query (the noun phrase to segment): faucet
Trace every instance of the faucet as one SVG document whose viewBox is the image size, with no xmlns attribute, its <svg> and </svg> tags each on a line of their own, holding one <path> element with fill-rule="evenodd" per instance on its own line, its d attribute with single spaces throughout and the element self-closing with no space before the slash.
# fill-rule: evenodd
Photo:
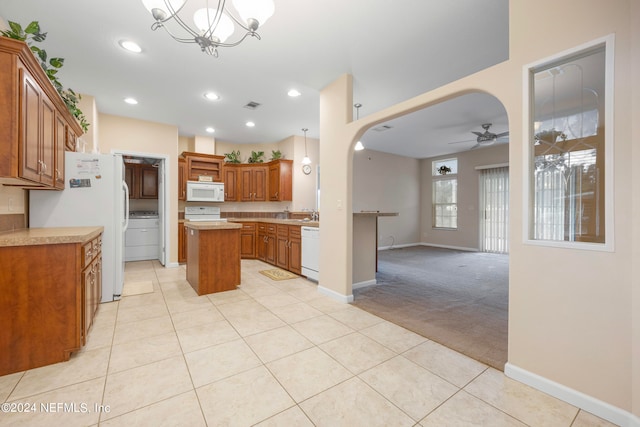
<svg viewBox="0 0 640 427">
<path fill-rule="evenodd" d="M 312 211 L 311 220 L 314 221 L 318 221 L 319 219 L 319 212 L 314 209 Z"/>
</svg>

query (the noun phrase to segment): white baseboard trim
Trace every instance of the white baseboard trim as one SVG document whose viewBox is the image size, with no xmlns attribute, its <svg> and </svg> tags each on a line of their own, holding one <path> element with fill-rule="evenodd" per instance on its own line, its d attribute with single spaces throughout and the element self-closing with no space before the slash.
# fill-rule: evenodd
<svg viewBox="0 0 640 427">
<path fill-rule="evenodd" d="M 422 245 L 419 243 L 409 243 L 407 244 L 402 244 L 386 246 L 382 246 L 378 247 L 378 250 L 386 250 L 400 248 L 412 247 Z"/>
<path fill-rule="evenodd" d="M 330 297 L 333 299 L 343 303 L 350 303 L 354 301 L 354 299 L 353 294 L 349 295 L 343 295 L 336 292 L 320 285 L 318 285 L 317 290 L 318 288 L 318 292 L 322 294 Z"/>
<path fill-rule="evenodd" d="M 628 412 L 600 400 L 531 372 L 525 370 L 510 363 L 506 363 L 504 371 L 505 375 L 511 378 L 573 405 L 606 420 L 622 427 L 640 427 L 640 418 Z"/>
<path fill-rule="evenodd" d="M 352 290 L 353 290 L 368 286 L 375 285 L 377 284 L 377 280 L 376 279 L 372 279 L 372 280 L 365 281 L 352 284 Z"/>
<path fill-rule="evenodd" d="M 165 266 L 165 268 L 176 268 L 180 267 L 180 264 L 176 262 L 170 262 L 172 263 L 167 263 Z"/>
<path fill-rule="evenodd" d="M 477 248 L 462 247 L 446 245 L 442 245 L 429 243 L 422 242 L 418 245 L 425 246 L 434 247 L 448 249 L 466 251 L 475 252 L 479 252 L 479 249 Z"/>
</svg>

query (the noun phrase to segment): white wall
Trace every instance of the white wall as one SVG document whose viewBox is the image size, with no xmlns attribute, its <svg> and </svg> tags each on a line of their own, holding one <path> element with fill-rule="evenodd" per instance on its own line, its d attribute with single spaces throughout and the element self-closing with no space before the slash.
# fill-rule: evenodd
<svg viewBox="0 0 640 427">
<path fill-rule="evenodd" d="M 420 219 L 420 162 L 416 159 L 365 149 L 354 153 L 353 160 L 353 212 L 369 211 L 392 212 L 398 212 L 399 216 L 387 217 L 379 217 L 378 222 L 378 247 L 387 247 L 395 245 L 415 244 L 420 241 L 419 233 Z"/>
</svg>

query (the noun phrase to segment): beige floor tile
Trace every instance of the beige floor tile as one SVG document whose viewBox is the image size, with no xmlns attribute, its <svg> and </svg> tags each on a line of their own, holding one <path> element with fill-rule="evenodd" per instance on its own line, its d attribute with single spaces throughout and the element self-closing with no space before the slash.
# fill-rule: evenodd
<svg viewBox="0 0 640 427">
<path fill-rule="evenodd" d="M 267 367 L 274 375 L 296 402 L 300 402 L 353 376 L 349 371 L 321 350 L 315 347 L 277 360 L 267 364 Z"/>
<path fill-rule="evenodd" d="M 182 353 L 175 331 L 163 334 L 144 338 L 139 340 L 131 341 L 116 345 L 112 347 L 111 355 L 109 365 L 109 374 L 122 371 L 169 358 L 181 355 Z"/>
<path fill-rule="evenodd" d="M 377 391 L 417 421 L 421 419 L 457 392 L 458 388 L 403 357 L 397 356 L 363 373 L 359 377 Z"/>
<path fill-rule="evenodd" d="M 256 301 L 264 306 L 269 309 L 272 309 L 298 303 L 299 300 L 283 292 L 279 292 L 277 293 L 265 296 L 261 296 L 255 297 Z"/>
<path fill-rule="evenodd" d="M 198 396 L 208 425 L 213 426 L 249 426 L 273 416 L 293 406 L 294 402 L 263 365 L 250 370 L 202 387 L 197 389 Z"/>
<path fill-rule="evenodd" d="M 363 329 L 382 322 L 385 320 L 355 307 L 352 307 L 348 309 L 336 311 L 329 314 L 330 316 L 352 328 L 355 330 Z"/>
<path fill-rule="evenodd" d="M 297 303 L 280 307 L 272 308 L 271 311 L 281 319 L 288 323 L 295 323 L 315 317 L 324 315 L 325 314 L 303 302 L 297 302 Z"/>
<path fill-rule="evenodd" d="M 243 291 L 239 289 L 215 293 L 207 295 L 211 302 L 216 306 L 231 303 L 238 302 L 251 299 L 251 297 Z"/>
<path fill-rule="evenodd" d="M 253 279 L 244 280 L 240 287 L 240 289 L 253 298 L 257 298 L 282 293 L 278 288 L 273 286 L 260 277 L 257 277 Z"/>
<path fill-rule="evenodd" d="M 315 344 L 320 344 L 354 332 L 354 330 L 327 315 L 323 315 L 292 324 L 295 329 Z"/>
<path fill-rule="evenodd" d="M 120 344 L 125 342 L 139 340 L 148 337 L 162 334 L 174 331 L 173 325 L 169 315 L 164 315 L 164 316 L 138 321 L 133 325 L 130 323 L 120 323 L 116 325 L 114 337 L 114 344 Z"/>
<path fill-rule="evenodd" d="M 266 307 L 265 307 L 254 300 L 253 298 L 249 297 L 248 299 L 221 304 L 216 306 L 223 315 L 227 317 L 232 316 L 243 315 L 256 312 L 267 311 Z"/>
<path fill-rule="evenodd" d="M 128 273 L 138 271 L 143 271 L 149 273 L 149 272 L 154 273 L 154 263 L 150 260 L 148 261 L 131 261 L 125 263 L 125 273 Z"/>
<path fill-rule="evenodd" d="M 318 298 L 320 294 L 319 295 L 317 288 L 317 284 L 312 286 L 308 286 L 302 287 L 298 289 L 286 291 L 290 294 L 301 301 L 306 301 L 314 300 Z"/>
<path fill-rule="evenodd" d="M 325 313 L 332 313 L 337 311 L 346 309 L 350 308 L 350 304 L 340 302 L 333 299 L 325 295 L 316 292 L 316 297 L 305 301 L 306 302 L 315 308 Z"/>
<path fill-rule="evenodd" d="M 190 311 L 170 314 L 176 330 L 179 330 L 210 323 L 216 322 L 224 319 L 223 315 L 212 305 L 211 305 L 204 308 Z"/>
<path fill-rule="evenodd" d="M 186 392 L 193 389 L 188 370 L 182 356 L 178 356 L 109 375 L 107 377 L 103 401 L 103 405 L 109 405 L 111 411 L 102 415 L 101 420 L 112 418 Z"/>
<path fill-rule="evenodd" d="M 427 339 L 406 329 L 386 321 L 371 326 L 360 330 L 361 333 L 373 339 L 392 350 L 398 353 L 404 352 L 428 340 Z"/>
<path fill-rule="evenodd" d="M 615 427 L 616 425 L 583 410 L 580 410 L 578 414 L 571 427 Z"/>
<path fill-rule="evenodd" d="M 105 381 L 105 377 L 70 385 L 24 399 L 19 399 L 15 404 L 27 405 L 31 409 L 27 412 L 3 414 L 0 418 L 0 424 L 7 426 L 25 426 L 32 427 L 41 426 L 45 427 L 54 426 L 86 426 L 98 423 L 100 414 L 97 410 L 102 400 L 102 395 Z"/>
<path fill-rule="evenodd" d="M 505 412 L 526 424 L 545 426 L 569 426 L 579 410 L 568 403 L 559 400 L 507 377 L 501 372 L 490 368 L 465 387 L 465 391 Z"/>
<path fill-rule="evenodd" d="M 94 325 L 107 326 L 107 325 L 114 326 L 116 321 L 119 305 L 118 303 L 103 303 L 99 305 L 94 318 L 93 323 Z"/>
<path fill-rule="evenodd" d="M 0 376 L 0 402 L 4 402 L 8 397 L 14 389 L 19 381 L 23 377 L 24 372 L 19 372 L 11 374 Z"/>
<path fill-rule="evenodd" d="M 228 320 L 241 336 L 246 337 L 258 333 L 284 326 L 284 322 L 269 311 L 264 311 L 252 312 L 239 315 L 231 315 L 227 316 Z"/>
<path fill-rule="evenodd" d="M 349 427 L 373 427 L 378 426 L 385 427 L 392 426 L 397 427 L 412 426 L 416 423 L 407 415 L 381 396 L 358 378 L 353 378 L 325 391 L 300 404 L 300 406 L 316 426 L 323 427 L 336 427 L 340 426 Z"/>
<path fill-rule="evenodd" d="M 317 286 L 313 283 L 305 279 L 301 278 L 297 278 L 297 279 L 277 281 L 273 281 L 273 286 L 285 292 L 290 293 L 298 291 L 304 289 L 310 290 L 317 291 Z"/>
<path fill-rule="evenodd" d="M 185 270 L 181 268 L 164 268 L 160 269 L 156 269 L 155 273 L 160 283 L 168 282 L 178 280 L 184 280 L 186 276 Z"/>
<path fill-rule="evenodd" d="M 81 348 L 79 352 L 84 352 L 106 347 L 110 347 L 112 345 L 115 328 L 115 324 L 95 323 L 90 329 L 87 338 L 87 344 Z"/>
<path fill-rule="evenodd" d="M 183 312 L 189 312 L 193 310 L 202 309 L 206 308 L 212 305 L 211 301 L 205 296 L 192 296 L 194 297 L 178 298 L 167 298 L 165 299 L 169 312 L 172 314 Z"/>
<path fill-rule="evenodd" d="M 319 347 L 330 355 L 348 369 L 355 374 L 359 374 L 393 357 L 397 354 L 373 340 L 359 333 L 352 333 L 320 345 Z"/>
<path fill-rule="evenodd" d="M 15 400 L 74 384 L 106 376 L 109 356 L 110 352 L 110 348 L 104 348 L 91 351 L 72 354 L 69 361 L 63 362 L 26 371 L 24 375 L 8 398 L 8 400 Z"/>
<path fill-rule="evenodd" d="M 143 294 L 127 296 L 124 297 L 119 301 L 120 305 L 119 307 L 120 309 L 132 307 L 137 307 L 145 305 L 164 304 L 164 299 L 161 291 L 159 290 L 151 293 L 147 293 Z"/>
<path fill-rule="evenodd" d="M 242 339 L 234 341 L 206 348 L 185 354 L 185 358 L 195 387 L 199 387 L 234 375 L 262 365 L 259 359 Z"/>
<path fill-rule="evenodd" d="M 289 326 L 285 326 L 279 328 L 246 337 L 245 340 L 262 361 L 264 364 L 309 348 L 313 347 L 313 344 L 303 336 Z"/>
<path fill-rule="evenodd" d="M 459 387 L 463 387 L 488 368 L 487 366 L 475 360 L 432 341 L 427 341 L 403 353 L 405 357 L 421 366 L 438 375 Z"/>
<path fill-rule="evenodd" d="M 239 335 L 231 325 L 225 320 L 214 322 L 201 324 L 193 327 L 179 330 L 177 333 L 183 353 L 186 353 L 212 346 L 239 339 Z"/>
<path fill-rule="evenodd" d="M 256 427 L 280 427 L 284 426 L 307 427 L 313 427 L 314 425 L 298 406 L 294 406 L 260 423 L 256 424 Z"/>
<path fill-rule="evenodd" d="M 432 427 L 453 426 L 466 427 L 481 426 L 504 427 L 525 427 L 526 425 L 492 406 L 478 399 L 463 391 L 460 391 L 455 395 L 421 421 L 420 425 L 424 427 Z"/>
<path fill-rule="evenodd" d="M 135 306 L 131 305 L 127 306 L 121 306 L 117 315 L 117 324 L 132 322 L 149 319 L 157 317 L 166 316 L 168 313 L 167 307 L 163 299 L 162 302 L 139 305 Z"/>
<path fill-rule="evenodd" d="M 191 391 L 178 395 L 109 420 L 100 423 L 100 427 L 117 427 L 176 426 L 205 427 L 206 425 L 195 391 Z"/>
</svg>

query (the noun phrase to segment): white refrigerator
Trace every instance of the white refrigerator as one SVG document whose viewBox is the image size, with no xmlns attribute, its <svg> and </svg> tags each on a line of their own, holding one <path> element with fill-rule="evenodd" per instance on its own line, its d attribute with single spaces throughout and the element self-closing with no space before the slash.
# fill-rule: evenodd
<svg viewBox="0 0 640 427">
<path fill-rule="evenodd" d="M 102 253 L 103 264 L 102 273 L 102 303 L 120 299 L 124 282 L 124 234 L 128 225 L 129 199 L 127 186 L 124 179 L 124 170 L 122 154 L 94 154 L 65 152 L 65 189 L 61 191 L 30 190 L 29 199 L 30 227 L 104 226 Z"/>
</svg>

